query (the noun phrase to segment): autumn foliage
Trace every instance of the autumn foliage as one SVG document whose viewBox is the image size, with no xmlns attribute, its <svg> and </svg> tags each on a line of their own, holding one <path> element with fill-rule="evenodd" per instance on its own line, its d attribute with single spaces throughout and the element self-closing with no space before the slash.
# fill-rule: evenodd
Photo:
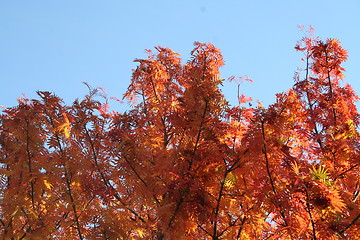
<svg viewBox="0 0 360 240">
<path fill-rule="evenodd" d="M 49 92 L 38 92 L 39 99 L 20 99 L 18 105 L 4 110 L 0 120 L 0 239 L 343 239 L 360 239 L 360 180 L 359 175 L 360 153 L 358 125 L 360 118 L 354 103 L 359 99 L 351 87 L 343 82 L 344 70 L 341 65 L 347 58 L 347 53 L 336 39 L 321 40 L 308 34 L 294 48 L 303 53 L 303 69 L 296 73 L 294 87 L 277 95 L 276 102 L 267 108 L 247 104 L 252 100 L 238 92 L 239 105 L 230 106 L 218 86 L 223 82 L 218 69 L 224 64 L 220 51 L 211 44 L 196 43 L 190 60 L 183 65 L 178 54 L 167 48 L 158 47 L 145 59 L 137 59 L 138 67 L 134 70 L 131 83 L 124 97 L 131 102 L 131 109 L 122 113 L 108 111 L 108 99 L 101 89 L 92 89 L 84 99 L 75 101 L 72 105 L 66 105 L 60 98 Z M 239 85 L 242 79 L 230 78 Z"/>
</svg>

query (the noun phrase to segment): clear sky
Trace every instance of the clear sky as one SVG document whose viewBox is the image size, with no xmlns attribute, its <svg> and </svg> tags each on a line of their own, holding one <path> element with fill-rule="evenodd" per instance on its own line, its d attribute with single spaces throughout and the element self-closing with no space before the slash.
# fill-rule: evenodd
<svg viewBox="0 0 360 240">
<path fill-rule="evenodd" d="M 0 0 L 0 104 L 9 107 L 17 104 L 17 98 L 23 94 L 30 98 L 36 97 L 36 90 L 45 90 L 54 92 L 70 104 L 77 98 L 82 98 L 87 92 L 87 88 L 81 82 L 87 82 L 94 87 L 100 86 L 106 89 L 109 95 L 121 98 L 130 81 L 131 70 L 137 66 L 132 60 L 147 57 L 143 49 L 151 49 L 157 45 L 168 47 L 182 55 L 185 62 L 188 58 L 194 41 L 211 42 L 222 51 L 226 64 L 222 70 L 222 78 L 248 75 L 255 82 L 242 85 L 242 93 L 262 101 L 266 105 L 273 103 L 275 93 L 285 91 L 292 86 L 294 72 L 298 66 L 302 67 L 301 54 L 294 51 L 294 45 L 303 35 L 296 26 L 301 24 L 307 27 L 310 23 L 322 39 L 331 38 L 338 38 L 349 52 L 349 59 L 345 65 L 347 71 L 345 80 L 353 86 L 357 93 L 360 93 L 360 0 L 304 0 L 300 1 L 290 0 L 221 0 L 139 0 L 135 1 L 111 0 L 104 1 L 82 0 L 71 1 L 67 0 L 51 1 Z M 225 96 L 234 104 L 236 92 L 234 83 L 226 83 L 223 89 Z M 125 107 L 112 106 L 121 110 Z"/>
</svg>

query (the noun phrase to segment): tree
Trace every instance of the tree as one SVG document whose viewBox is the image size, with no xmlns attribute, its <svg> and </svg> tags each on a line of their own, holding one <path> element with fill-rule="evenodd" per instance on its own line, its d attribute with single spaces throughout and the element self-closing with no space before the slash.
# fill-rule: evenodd
<svg viewBox="0 0 360 240">
<path fill-rule="evenodd" d="M 266 108 L 247 104 L 251 99 L 239 93 L 239 86 L 244 79 L 230 78 L 238 84 L 238 106 L 230 106 L 219 89 L 222 82 L 219 69 L 224 64 L 220 51 L 211 44 L 196 43 L 190 59 L 184 66 L 178 54 L 167 48 L 158 47 L 145 59 L 136 60 L 139 64 L 133 73 L 131 83 L 124 97 L 131 102 L 131 109 L 122 113 L 108 111 L 108 98 L 102 90 L 89 88 L 89 94 L 82 100 L 77 100 L 68 107 L 60 98 L 49 92 L 38 92 L 39 99 L 20 99 L 19 105 L 4 110 L 0 120 L 0 207 L 0 233 L 3 239 L 198 239 L 355 239 L 360 236 L 359 163 L 359 115 L 354 104 L 359 99 L 349 85 L 341 83 L 343 77 L 341 63 L 347 59 L 347 53 L 336 39 L 321 40 L 309 34 L 296 45 L 296 50 L 304 53 L 305 70 L 296 73 L 294 87 L 286 92 L 278 94 L 275 103 Z"/>
</svg>

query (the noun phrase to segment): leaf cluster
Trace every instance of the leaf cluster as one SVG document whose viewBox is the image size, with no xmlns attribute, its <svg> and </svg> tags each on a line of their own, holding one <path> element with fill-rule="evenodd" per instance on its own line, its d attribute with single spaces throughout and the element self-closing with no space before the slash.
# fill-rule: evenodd
<svg viewBox="0 0 360 240">
<path fill-rule="evenodd" d="M 64 104 L 60 98 L 50 92 L 38 92 L 39 99 L 20 99 L 18 106 L 4 110 L 0 118 L 0 234 L 3 239 L 235 239 L 360 239 L 359 164 L 359 115 L 355 106 L 358 97 L 349 85 L 341 84 L 344 68 L 340 65 L 347 59 L 347 53 L 340 45 L 339 40 L 329 39 L 323 42 L 316 37 L 306 36 L 294 48 L 304 54 L 305 69 L 297 72 L 293 88 L 277 95 L 276 102 L 267 108 L 247 106 L 252 100 L 239 92 L 241 80 L 237 81 L 239 105 L 229 106 L 219 87 L 224 80 L 220 76 L 220 69 L 224 64 L 220 50 L 210 44 L 196 42 L 189 61 L 183 64 L 178 54 L 167 48 L 158 47 L 145 59 L 137 59 L 138 67 L 134 70 L 130 84 L 124 96 L 131 104 L 131 109 L 122 113 L 109 111 L 107 95 L 100 89 L 89 88 L 89 94 L 82 100 L 77 100 L 71 105 Z"/>
</svg>

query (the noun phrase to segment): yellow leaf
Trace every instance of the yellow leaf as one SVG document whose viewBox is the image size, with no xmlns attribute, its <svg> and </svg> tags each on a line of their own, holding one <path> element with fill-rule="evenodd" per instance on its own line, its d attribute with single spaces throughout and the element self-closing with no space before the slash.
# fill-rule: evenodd
<svg viewBox="0 0 360 240">
<path fill-rule="evenodd" d="M 64 127 L 64 131 L 63 129 L 65 137 L 68 138 L 70 137 L 69 130 L 69 128 L 68 127 Z"/>
<path fill-rule="evenodd" d="M 292 165 L 291 163 L 292 167 L 292 170 L 298 175 L 300 175 L 300 167 L 295 161 Z"/>
<path fill-rule="evenodd" d="M 74 182 L 76 181 L 73 182 L 69 185 L 74 186 L 81 186 L 80 182 Z"/>
<path fill-rule="evenodd" d="M 70 122 L 66 114 L 64 113 L 62 113 L 63 116 L 65 121 L 64 123 L 57 127 L 57 131 L 63 131 L 65 138 L 67 138 L 67 140 L 70 136 L 69 129 L 70 131 Z"/>
<path fill-rule="evenodd" d="M 139 237 L 144 237 L 145 236 L 143 230 L 141 229 L 136 229 L 137 234 L 138 232 Z"/>
<path fill-rule="evenodd" d="M 230 200 L 230 207 L 234 206 L 235 202 L 236 204 L 236 199 L 232 198 Z"/>
<path fill-rule="evenodd" d="M 228 174 L 225 181 L 224 186 L 227 187 L 232 188 L 235 184 L 237 181 L 237 179 L 235 175 L 232 172 L 228 173 Z"/>
<path fill-rule="evenodd" d="M 15 210 L 11 215 L 11 217 L 15 216 L 19 210 L 20 209 L 18 205 Z"/>
<path fill-rule="evenodd" d="M 53 184 L 49 183 L 45 178 L 43 181 L 45 186 L 47 189 L 51 189 L 52 185 Z"/>
</svg>

